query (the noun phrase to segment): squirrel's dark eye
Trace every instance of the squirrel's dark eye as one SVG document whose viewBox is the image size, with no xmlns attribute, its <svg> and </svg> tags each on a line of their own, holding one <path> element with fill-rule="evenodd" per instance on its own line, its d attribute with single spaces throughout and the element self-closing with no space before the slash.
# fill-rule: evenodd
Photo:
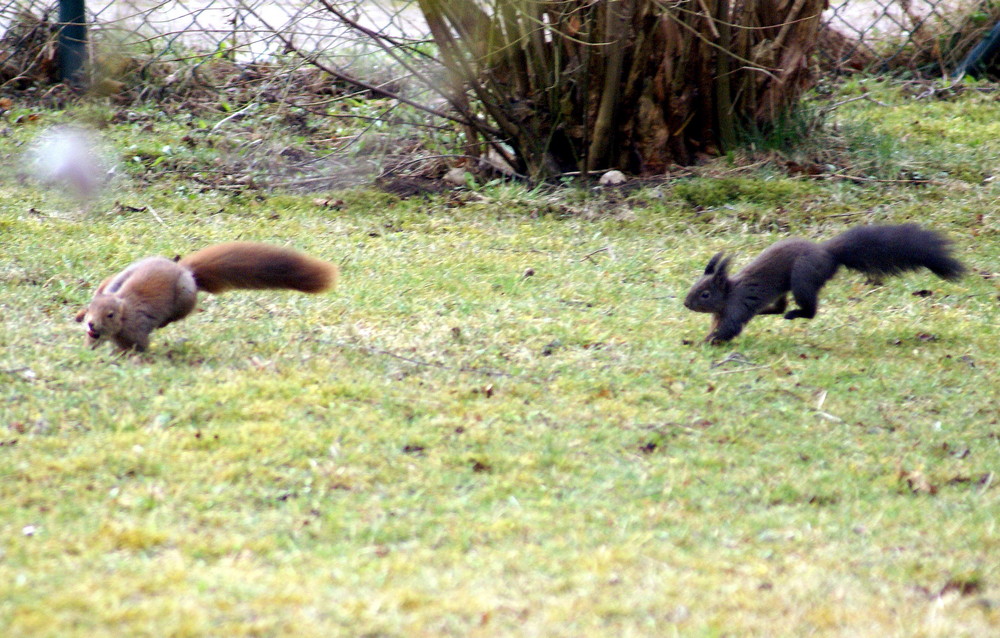
<svg viewBox="0 0 1000 638">
<path fill-rule="evenodd" d="M 701 292 L 700 297 L 702 299 L 708 299 L 711 295 L 710 291 L 706 290 Z"/>
<path fill-rule="evenodd" d="M 107 314 L 107 318 L 109 318 L 109 319 L 114 317 L 114 312 L 110 312 Z"/>
</svg>

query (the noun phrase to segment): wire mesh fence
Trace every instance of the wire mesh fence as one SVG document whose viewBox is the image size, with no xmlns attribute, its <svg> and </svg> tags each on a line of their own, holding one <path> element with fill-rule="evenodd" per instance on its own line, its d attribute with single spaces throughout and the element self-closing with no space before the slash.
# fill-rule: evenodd
<svg viewBox="0 0 1000 638">
<path fill-rule="evenodd" d="M 881 71 L 900 69 L 923 75 L 939 75 L 950 72 L 1000 17 L 1000 3 L 989 0 L 975 2 L 967 0 L 843 0 L 831 4 L 824 17 L 825 27 L 818 53 L 821 60 L 840 70 L 858 70 Z"/>
<path fill-rule="evenodd" d="M 372 49 L 363 28 L 403 40 L 419 40 L 428 36 L 415 3 L 343 1 L 321 2 L 308 1 L 276 2 L 264 0 L 92 0 L 86 4 L 91 42 L 99 44 L 104 55 L 118 51 L 147 56 L 148 62 L 190 60 L 215 56 L 242 63 L 272 61 L 293 49 L 319 54 L 338 63 L 356 62 Z M 47 58 L 56 55 L 52 49 L 44 51 L 38 60 L 24 59 L 28 50 L 38 51 L 37 40 L 52 37 L 58 26 L 58 0 L 10 0 L 0 3 L 0 68 L 6 82 L 19 72 L 48 72 Z M 348 22 L 335 16 L 339 13 L 349 17 Z"/>
<path fill-rule="evenodd" d="M 448 158 L 462 157 L 428 146 L 427 133 L 461 138 L 461 128 L 440 126 L 450 111 L 439 96 L 446 81 L 432 55 L 429 30 L 416 0 L 88 0 L 86 8 L 95 87 L 127 104 L 135 100 L 155 100 L 169 117 L 211 111 L 201 129 L 225 137 L 217 143 L 228 147 L 225 164 L 210 171 L 175 159 L 170 169 L 189 172 L 216 188 L 240 188 L 249 183 L 322 189 L 362 182 L 376 175 L 409 173 L 414 166 L 427 175 L 435 161 L 437 170 L 446 171 Z M 1000 0 L 835 0 L 826 11 L 814 62 L 829 73 L 872 71 L 939 77 L 950 72 L 1000 17 Z M 55 39 L 59 26 L 58 0 L 0 0 L 0 91 L 24 88 L 46 95 L 60 85 Z M 242 117 L 275 105 L 253 131 L 239 126 Z M 370 100 L 354 111 L 351 96 L 362 93 L 391 100 Z M 321 114 L 324 123 L 318 127 L 310 115 Z M 696 4 L 701 8 L 721 0 L 705 0 Z M 304 142 L 290 141 L 297 134 Z"/>
<path fill-rule="evenodd" d="M 271 61 L 293 49 L 321 56 L 335 64 L 353 64 L 372 51 L 373 43 L 364 35 L 369 31 L 409 44 L 430 37 L 416 1 L 308 0 L 281 2 L 262 0 L 93 0 L 87 3 L 91 40 L 99 45 L 145 54 L 150 62 L 217 56 L 243 63 Z M 934 75 L 955 66 L 962 55 L 978 41 L 1000 14 L 1000 4 L 995 0 L 841 0 L 832 2 L 824 16 L 825 27 L 817 54 L 821 64 L 836 71 L 905 69 Z M 22 74 L 51 74 L 53 50 L 34 46 L 40 39 L 49 38 L 57 27 L 58 0 L 0 0 L 0 80 L 8 82 Z"/>
</svg>

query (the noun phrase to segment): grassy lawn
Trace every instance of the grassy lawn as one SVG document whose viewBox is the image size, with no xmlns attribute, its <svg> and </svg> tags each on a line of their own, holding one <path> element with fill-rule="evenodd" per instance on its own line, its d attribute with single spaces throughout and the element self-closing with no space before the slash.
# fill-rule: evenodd
<svg viewBox="0 0 1000 638">
<path fill-rule="evenodd" d="M 843 87 L 833 102 L 870 92 L 830 115 L 827 152 L 871 168 L 859 179 L 790 178 L 774 161 L 751 167 L 726 158 L 695 176 L 631 191 L 539 190 L 499 183 L 475 191 L 404 199 L 364 188 L 321 195 L 343 203 L 324 207 L 315 194 L 205 188 L 151 165 L 158 148 L 209 163 L 212 149 L 177 144 L 184 131 L 126 121 L 104 129 L 114 154 L 131 167 L 89 211 L 19 178 L 15 160 L 5 163 L 0 202 L 0 636 L 656 636 L 787 635 L 986 636 L 1000 627 L 1000 279 L 1000 102 L 989 88 L 922 100 L 897 87 L 857 82 Z M 915 221 L 949 234 L 971 274 L 949 283 L 923 271 L 872 285 L 844 270 L 824 290 L 818 317 L 808 322 L 761 315 L 727 347 L 705 346 L 710 318 L 685 311 L 680 301 L 711 255 L 725 248 L 740 266 L 773 241 L 795 234 L 824 240 L 854 224 Z M 85 347 L 83 329 L 71 319 L 101 279 L 141 256 L 182 254 L 232 238 L 287 244 L 340 265 L 341 286 L 324 296 L 248 291 L 201 297 L 201 313 L 154 333 L 149 353 L 125 358 Z M 14 159 L 44 126 L 74 114 L 41 112 L 35 121 L 8 126 L 0 152 Z"/>
</svg>

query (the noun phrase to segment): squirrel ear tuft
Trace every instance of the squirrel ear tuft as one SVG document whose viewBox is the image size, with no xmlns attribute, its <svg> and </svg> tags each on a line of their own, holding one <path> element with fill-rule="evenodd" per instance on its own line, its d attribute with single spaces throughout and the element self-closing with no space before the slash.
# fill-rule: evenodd
<svg viewBox="0 0 1000 638">
<path fill-rule="evenodd" d="M 710 260 L 707 265 L 704 272 L 705 275 L 710 275 L 714 273 L 717 266 L 724 253 L 720 252 L 714 255 Z M 728 262 L 728 258 L 726 261 Z"/>
<path fill-rule="evenodd" d="M 731 259 L 731 257 L 727 256 L 718 263 L 715 273 L 716 277 L 724 277 L 726 276 Z"/>
</svg>

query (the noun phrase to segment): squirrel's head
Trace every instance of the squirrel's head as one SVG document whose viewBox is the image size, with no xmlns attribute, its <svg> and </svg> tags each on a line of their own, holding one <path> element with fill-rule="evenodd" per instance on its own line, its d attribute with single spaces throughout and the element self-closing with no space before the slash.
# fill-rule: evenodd
<svg viewBox="0 0 1000 638">
<path fill-rule="evenodd" d="M 103 337 L 112 337 L 120 332 L 123 322 L 123 304 L 120 299 L 111 295 L 96 295 L 87 308 L 76 315 L 76 322 L 84 322 L 88 338 L 88 342 L 95 347 Z"/>
<path fill-rule="evenodd" d="M 725 308 L 733 284 L 727 275 L 727 271 L 731 258 L 725 256 L 720 252 L 713 256 L 706 267 L 703 275 L 694 285 L 688 293 L 684 302 L 685 307 L 695 312 L 714 313 L 721 313 Z"/>
</svg>

